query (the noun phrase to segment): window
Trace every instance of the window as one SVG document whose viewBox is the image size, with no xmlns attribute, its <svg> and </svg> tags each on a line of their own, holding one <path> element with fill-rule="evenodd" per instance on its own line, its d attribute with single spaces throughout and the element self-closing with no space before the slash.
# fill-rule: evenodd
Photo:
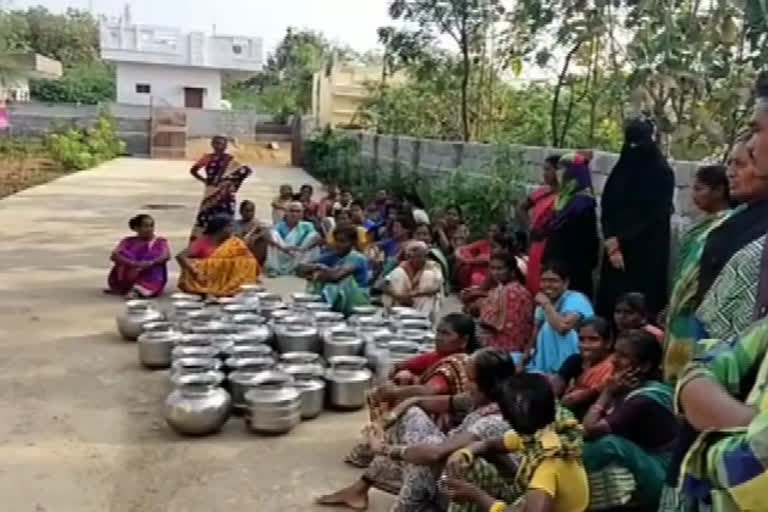
<svg viewBox="0 0 768 512">
<path fill-rule="evenodd" d="M 242 46 L 239 44 L 235 44 L 232 46 L 232 50 L 234 54 L 239 55 L 242 53 Z"/>
<path fill-rule="evenodd" d="M 136 93 L 143 94 L 148 94 L 151 92 L 151 88 L 150 84 L 137 83 L 135 87 Z"/>
</svg>

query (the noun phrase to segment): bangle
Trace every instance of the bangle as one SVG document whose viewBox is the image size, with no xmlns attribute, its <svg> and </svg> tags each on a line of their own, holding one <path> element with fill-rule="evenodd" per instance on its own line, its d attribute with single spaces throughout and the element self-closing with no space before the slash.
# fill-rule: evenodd
<svg viewBox="0 0 768 512">
<path fill-rule="evenodd" d="M 488 512 L 505 512 L 507 508 L 507 504 L 503 501 L 496 501 L 490 507 Z"/>
<path fill-rule="evenodd" d="M 455 453 L 467 459 L 467 461 L 470 465 L 474 460 L 474 453 L 466 448 L 462 448 L 456 452 Z"/>
<path fill-rule="evenodd" d="M 505 449 L 509 452 L 516 452 L 522 450 L 522 443 L 520 438 L 518 434 L 513 430 L 509 430 L 504 434 L 503 438 L 503 442 Z"/>
<path fill-rule="evenodd" d="M 387 455 L 388 455 L 390 459 L 397 461 L 403 460 L 404 455 L 407 448 L 406 446 L 396 446 L 390 448 Z"/>
</svg>

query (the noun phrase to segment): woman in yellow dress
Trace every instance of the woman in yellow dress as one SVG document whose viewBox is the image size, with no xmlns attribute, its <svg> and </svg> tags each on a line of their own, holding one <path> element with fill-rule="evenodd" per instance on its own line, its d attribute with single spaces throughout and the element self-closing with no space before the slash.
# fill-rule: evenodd
<svg viewBox="0 0 768 512">
<path fill-rule="evenodd" d="M 209 220 L 202 237 L 198 238 L 175 257 L 182 270 L 179 280 L 179 288 L 184 292 L 218 297 L 235 295 L 242 285 L 259 282 L 260 266 L 247 244 L 240 238 L 233 236 L 233 218 L 227 215 L 217 215 Z"/>
</svg>

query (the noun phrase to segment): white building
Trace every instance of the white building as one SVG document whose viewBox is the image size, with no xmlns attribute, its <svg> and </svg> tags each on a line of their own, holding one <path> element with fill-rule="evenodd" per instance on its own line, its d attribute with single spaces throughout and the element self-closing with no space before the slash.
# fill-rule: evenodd
<svg viewBox="0 0 768 512">
<path fill-rule="evenodd" d="M 36 53 L 20 52 L 6 52 L 0 54 L 0 60 L 5 68 L 0 79 L 0 104 L 7 102 L 17 103 L 30 101 L 29 79 L 55 79 L 62 76 L 62 66 L 60 62 Z"/>
<path fill-rule="evenodd" d="M 136 25 L 119 22 L 102 24 L 100 32 L 101 56 L 105 60 L 116 64 L 117 103 L 212 109 L 222 109 L 221 94 L 222 79 L 226 77 L 245 79 L 259 71 L 262 66 L 262 39 L 242 36 L 218 35 L 208 36 L 201 32 L 182 33 L 179 29 L 158 26 Z"/>
</svg>

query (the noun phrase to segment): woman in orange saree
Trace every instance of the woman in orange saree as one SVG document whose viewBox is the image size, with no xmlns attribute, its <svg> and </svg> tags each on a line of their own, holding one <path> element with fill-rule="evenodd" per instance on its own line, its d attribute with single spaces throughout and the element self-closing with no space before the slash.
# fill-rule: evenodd
<svg viewBox="0 0 768 512">
<path fill-rule="evenodd" d="M 234 218 L 236 203 L 236 194 L 243 182 L 253 172 L 250 168 L 235 161 L 234 157 L 226 152 L 228 140 L 225 136 L 214 136 L 211 142 L 212 153 L 205 155 L 189 169 L 192 176 L 203 183 L 205 187 L 195 224 L 191 234 L 191 240 L 199 238 L 212 217 L 223 214 Z M 205 169 L 205 176 L 200 175 L 200 169 Z"/>
<path fill-rule="evenodd" d="M 222 297 L 235 295 L 242 285 L 255 283 L 259 281 L 260 270 L 259 263 L 245 242 L 239 238 L 232 235 L 233 225 L 231 217 L 220 215 L 210 219 L 202 236 L 190 244 L 190 246 L 179 253 L 176 258 L 182 270 L 179 280 L 179 287 L 183 292 L 209 296 Z"/>
</svg>

